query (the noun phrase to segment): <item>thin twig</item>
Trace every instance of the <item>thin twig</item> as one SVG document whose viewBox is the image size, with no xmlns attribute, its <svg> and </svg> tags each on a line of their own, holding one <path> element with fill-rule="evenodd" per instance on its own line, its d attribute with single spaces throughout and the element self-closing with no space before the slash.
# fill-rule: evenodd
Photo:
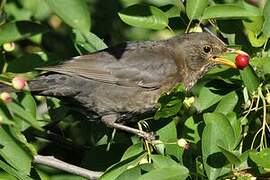
<svg viewBox="0 0 270 180">
<path fill-rule="evenodd" d="M 252 150 L 256 139 L 260 132 L 261 130 L 262 132 L 262 128 L 260 128 L 256 133 L 254 136 L 254 137 L 251 144 L 251 148 Z"/>
<path fill-rule="evenodd" d="M 172 35 L 175 35 L 174 31 L 173 31 L 169 25 L 167 25 L 168 30 L 169 30 Z"/>
<path fill-rule="evenodd" d="M 55 158 L 52 156 L 48 156 L 36 155 L 34 158 L 34 163 L 45 165 L 51 167 L 64 171 L 69 172 L 69 173 L 84 177 L 88 179 L 94 180 L 99 178 L 102 174 L 102 172 L 99 172 L 93 171 L 76 166 L 65 162 Z"/>
<path fill-rule="evenodd" d="M 188 33 L 190 26 L 192 22 L 192 20 L 190 20 L 186 28 L 185 33 Z"/>
<path fill-rule="evenodd" d="M 263 50 L 261 51 L 266 52 L 266 47 L 268 43 L 268 37 L 265 43 L 264 42 Z"/>
<path fill-rule="evenodd" d="M 250 113 L 252 111 L 256 111 L 260 110 L 264 108 L 262 105 L 260 108 L 259 106 L 256 110 L 255 108 L 250 109 Z M 247 110 L 242 113 L 244 114 L 249 113 L 249 110 Z M 270 105 L 266 105 L 266 107 L 270 107 Z"/>
<path fill-rule="evenodd" d="M 264 139 L 266 139 L 266 132 L 265 130 L 267 122 L 267 116 L 266 118 L 267 112 L 266 101 L 261 89 L 260 87 L 258 90 L 258 94 L 262 101 L 263 105 L 263 117 L 262 132 L 260 144 L 262 150 L 263 148 L 267 147 L 267 143 L 266 142 L 264 146 Z"/>
</svg>

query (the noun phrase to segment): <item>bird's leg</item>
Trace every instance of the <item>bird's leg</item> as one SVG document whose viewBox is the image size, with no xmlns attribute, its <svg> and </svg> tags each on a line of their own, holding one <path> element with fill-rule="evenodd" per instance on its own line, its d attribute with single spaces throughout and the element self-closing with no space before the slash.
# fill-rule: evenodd
<svg viewBox="0 0 270 180">
<path fill-rule="evenodd" d="M 108 115 L 102 116 L 101 121 L 108 126 L 119 130 L 126 131 L 126 132 L 134 134 L 145 139 L 150 141 L 155 140 L 155 136 L 154 133 L 151 133 L 145 132 L 141 130 L 134 128 L 129 127 L 119 123 L 116 123 L 117 117 L 116 115 L 112 114 L 110 115 Z"/>
</svg>

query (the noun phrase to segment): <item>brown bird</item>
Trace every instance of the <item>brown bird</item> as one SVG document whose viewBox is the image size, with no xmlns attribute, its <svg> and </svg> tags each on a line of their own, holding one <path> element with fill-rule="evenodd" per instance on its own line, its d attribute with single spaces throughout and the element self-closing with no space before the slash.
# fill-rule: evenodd
<svg viewBox="0 0 270 180">
<path fill-rule="evenodd" d="M 208 33 L 191 33 L 165 40 L 157 41 L 131 42 L 125 43 L 88 55 L 79 56 L 55 66 L 41 68 L 48 72 L 29 82 L 30 90 L 39 95 L 52 96 L 62 98 L 71 98 L 81 105 L 86 108 L 89 114 L 97 116 L 105 123 L 109 126 L 136 134 L 145 138 L 151 138 L 149 133 L 144 132 L 137 129 L 126 126 L 118 122 L 127 122 L 136 116 L 155 111 L 157 108 L 157 102 L 161 93 L 169 91 L 179 82 L 183 83 L 187 91 L 209 70 L 217 64 L 223 64 L 231 67 L 236 68 L 235 64 L 223 58 L 222 55 L 227 52 L 244 53 L 244 52 L 227 48 L 225 44 L 216 37 Z"/>
</svg>

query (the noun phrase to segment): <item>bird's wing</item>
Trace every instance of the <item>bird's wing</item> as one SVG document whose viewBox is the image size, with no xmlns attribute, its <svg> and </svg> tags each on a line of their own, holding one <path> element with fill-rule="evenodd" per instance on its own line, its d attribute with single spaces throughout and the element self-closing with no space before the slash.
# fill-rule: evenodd
<svg viewBox="0 0 270 180">
<path fill-rule="evenodd" d="M 111 83 L 116 84 L 123 86 L 139 86 L 145 88 L 156 88 L 160 87 L 162 83 L 166 81 L 177 73 L 177 68 L 174 59 L 161 49 L 157 48 L 152 49 L 144 44 L 136 43 L 126 45 L 101 51 L 97 53 L 81 56 L 76 57 L 70 60 L 66 61 L 61 64 L 41 69 L 45 70 L 65 74 L 79 76 L 90 79 L 107 83 Z"/>
</svg>

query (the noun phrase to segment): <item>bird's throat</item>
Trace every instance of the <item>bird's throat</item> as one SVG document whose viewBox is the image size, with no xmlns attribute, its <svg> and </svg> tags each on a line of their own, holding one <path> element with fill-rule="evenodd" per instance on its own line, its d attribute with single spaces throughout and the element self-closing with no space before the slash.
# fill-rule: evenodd
<svg viewBox="0 0 270 180">
<path fill-rule="evenodd" d="M 183 78 L 182 80 L 184 84 L 186 92 L 187 91 L 188 91 L 196 84 L 198 80 L 202 78 L 208 71 L 214 67 L 214 65 L 212 64 L 206 64 L 199 69 L 195 70 L 188 69 L 187 67 L 183 69 L 182 68 L 181 75 Z"/>
</svg>

